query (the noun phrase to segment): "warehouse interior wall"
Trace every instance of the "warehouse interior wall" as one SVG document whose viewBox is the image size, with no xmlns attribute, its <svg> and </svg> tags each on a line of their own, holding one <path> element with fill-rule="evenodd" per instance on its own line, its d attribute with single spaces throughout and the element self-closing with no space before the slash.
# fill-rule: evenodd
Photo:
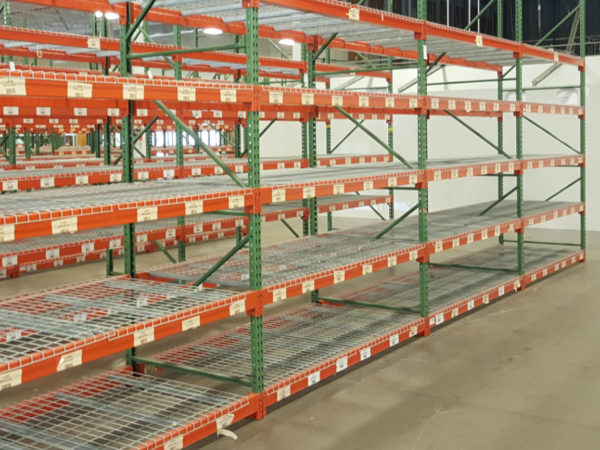
<svg viewBox="0 0 600 450">
<path fill-rule="evenodd" d="M 432 117 L 429 122 L 429 152 L 433 159 L 476 157 L 495 154 L 495 150 L 450 117 Z M 495 177 L 477 177 L 469 179 L 450 180 L 439 186 L 432 184 L 430 188 L 430 210 L 434 211 L 479 202 L 489 202 L 497 197 L 497 185 Z M 600 127 L 593 125 L 600 114 L 600 56 L 587 57 L 587 136 L 588 192 L 599 192 L 600 178 L 593 176 L 600 171 L 600 158 L 595 147 L 600 138 Z M 525 178 L 525 198 L 529 200 L 543 200 L 578 177 L 580 172 L 573 167 L 527 171 Z M 262 157 L 301 156 L 301 124 L 289 123 L 275 123 L 261 138 L 261 153 Z M 410 160 L 417 160 L 417 130 L 415 117 L 396 115 L 394 119 L 394 148 Z M 572 151 L 525 121 L 524 128 L 524 155 L 568 154 Z M 544 115 L 530 114 L 532 118 L 575 148 L 579 150 L 579 127 L 577 118 L 561 115 Z M 334 154 L 378 154 L 386 151 L 362 131 L 357 129 Z M 577 89 L 526 91 L 525 101 L 562 104 L 579 104 L 579 94 Z M 496 77 L 496 73 L 467 68 L 453 67 L 439 70 L 430 77 L 430 82 L 491 79 Z M 453 96 L 488 99 L 497 99 L 496 82 L 471 83 L 469 90 L 460 90 L 460 85 L 451 86 Z M 539 86 L 559 86 L 575 84 L 579 80 L 576 68 L 562 66 L 542 82 Z M 466 118 L 466 122 L 474 126 L 492 142 L 497 141 L 497 121 L 490 118 Z M 510 115 L 504 114 L 504 149 L 510 154 L 515 154 L 515 121 Z M 332 125 L 332 141 L 335 146 L 354 126 L 349 120 L 333 120 Z M 417 202 L 416 192 L 396 192 L 396 207 L 398 211 L 406 210 Z M 600 209 L 591 201 L 587 206 L 588 230 L 600 231 Z M 524 67 L 524 87 L 532 86 L 531 81 L 548 68 L 548 63 Z M 417 76 L 415 70 L 394 71 L 394 92 Z M 542 225 L 547 228 L 579 229 L 579 218 L 575 216 Z M 385 142 L 387 135 L 386 120 L 365 121 L 366 126 Z M 369 207 L 355 210 L 337 212 L 335 216 L 363 217 L 376 218 Z M 579 186 L 575 185 L 554 200 L 559 201 L 579 201 Z M 319 122 L 317 130 L 318 154 L 325 154 L 325 126 Z M 352 86 L 385 86 L 385 81 L 364 79 Z M 445 86 L 429 86 L 429 94 L 449 95 Z M 509 90 L 515 83 L 505 82 L 505 99 L 514 100 Z M 333 88 L 347 81 L 341 78 L 331 83 Z M 506 180 L 506 190 L 510 189 L 512 180 Z M 408 88 L 405 93 L 415 93 L 415 88 Z M 382 213 L 388 209 L 385 205 L 379 205 Z"/>
</svg>

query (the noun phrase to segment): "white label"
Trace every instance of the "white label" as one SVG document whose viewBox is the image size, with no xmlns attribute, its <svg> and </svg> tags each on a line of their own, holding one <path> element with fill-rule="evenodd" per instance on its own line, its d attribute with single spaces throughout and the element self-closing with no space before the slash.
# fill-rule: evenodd
<svg viewBox="0 0 600 450">
<path fill-rule="evenodd" d="M 333 186 L 333 193 L 334 195 L 343 194 L 345 191 L 344 185 L 342 184 L 337 184 Z"/>
<path fill-rule="evenodd" d="M 438 181 L 442 179 L 442 175 L 441 171 L 437 170 L 435 171 L 434 172 L 434 181 Z"/>
<path fill-rule="evenodd" d="M 176 236 L 176 229 L 172 228 L 171 229 L 167 229 L 165 233 L 165 238 L 168 239 L 174 239 Z"/>
<path fill-rule="evenodd" d="M 227 427 L 232 424 L 234 419 L 234 415 L 232 414 L 226 414 L 222 416 L 221 416 L 216 419 L 216 426 L 218 431 L 222 429 Z"/>
<path fill-rule="evenodd" d="M 86 83 L 77 82 L 69 81 L 68 84 L 68 91 L 67 96 L 73 98 L 92 98 L 92 84 Z"/>
<path fill-rule="evenodd" d="M 117 249 L 121 247 L 121 240 L 119 239 L 111 239 L 109 243 L 109 248 L 115 250 L 113 249 Z"/>
<path fill-rule="evenodd" d="M 230 306 L 230 316 L 232 316 L 239 313 L 245 312 L 246 308 L 245 304 L 245 300 L 234 301 Z"/>
<path fill-rule="evenodd" d="M 51 112 L 51 108 L 47 107 L 36 107 L 36 114 L 39 116 L 50 116 Z"/>
<path fill-rule="evenodd" d="M 192 329 L 198 328 L 200 325 L 200 316 L 196 316 L 183 320 L 181 323 L 182 327 L 182 331 L 186 331 Z"/>
<path fill-rule="evenodd" d="M 146 328 L 141 330 L 135 331 L 133 335 L 134 337 L 134 346 L 138 346 L 146 344 L 154 341 L 154 327 L 149 327 L 151 328 Z"/>
<path fill-rule="evenodd" d="M 416 260 L 418 256 L 418 251 L 416 250 L 411 250 L 409 253 L 409 260 L 412 261 Z"/>
<path fill-rule="evenodd" d="M 418 331 L 418 327 L 416 326 L 411 326 L 410 330 L 409 331 L 409 337 L 413 337 L 417 335 Z"/>
<path fill-rule="evenodd" d="M 185 207 L 186 215 L 194 215 L 203 213 L 203 201 L 201 200 L 194 200 L 196 201 L 191 201 L 185 202 Z"/>
<path fill-rule="evenodd" d="M 311 186 L 309 186 L 303 188 L 303 198 L 313 198 L 316 196 L 316 192 L 315 187 Z"/>
<path fill-rule="evenodd" d="M 68 218 L 60 219 L 52 221 L 52 234 L 68 233 L 72 233 L 77 231 L 77 217 L 70 217 Z"/>
<path fill-rule="evenodd" d="M 314 105 L 314 94 L 312 93 L 303 93 L 302 96 L 302 105 Z"/>
<path fill-rule="evenodd" d="M 505 291 L 505 290 L 504 286 L 502 286 L 498 288 L 498 295 L 500 296 L 504 295 Z"/>
<path fill-rule="evenodd" d="M 479 34 L 475 36 L 475 44 L 480 47 L 483 46 L 483 36 Z"/>
<path fill-rule="evenodd" d="M 362 266 L 362 269 L 363 275 L 369 274 L 373 272 L 373 268 L 371 264 L 366 264 Z"/>
<path fill-rule="evenodd" d="M 500 226 L 495 226 L 494 229 L 494 233 L 495 237 L 496 237 L 500 236 L 501 232 L 501 230 Z"/>
<path fill-rule="evenodd" d="M 489 230 L 485 229 L 481 231 L 481 239 L 483 240 L 488 239 L 488 231 Z"/>
<path fill-rule="evenodd" d="M 2 183 L 3 190 L 6 191 L 14 191 L 18 190 L 18 181 L 16 180 L 12 180 L 10 181 L 6 181 Z"/>
<path fill-rule="evenodd" d="M 331 99 L 332 106 L 343 106 L 343 96 L 337 96 L 333 95 Z"/>
<path fill-rule="evenodd" d="M 443 249 L 443 245 L 442 241 L 436 241 L 435 244 L 435 252 L 441 252 Z"/>
<path fill-rule="evenodd" d="M 460 246 L 460 239 L 458 238 L 456 238 L 452 240 L 452 247 L 455 248 Z"/>
<path fill-rule="evenodd" d="M 149 178 L 149 172 L 145 171 L 140 171 L 136 173 L 136 176 L 138 180 L 148 180 Z"/>
<path fill-rule="evenodd" d="M 557 52 L 553 52 L 553 56 L 554 62 L 559 62 L 559 53 Z"/>
<path fill-rule="evenodd" d="M 431 105 L 432 109 L 439 109 L 439 98 L 431 98 Z"/>
<path fill-rule="evenodd" d="M 4 115 L 11 116 L 15 116 L 19 115 L 19 107 L 15 106 L 5 106 L 4 105 L 3 110 Z"/>
<path fill-rule="evenodd" d="M 119 108 L 108 108 L 107 113 L 108 116 L 111 117 L 117 117 L 120 115 L 120 111 Z"/>
<path fill-rule="evenodd" d="M 361 361 L 363 361 L 371 357 L 371 348 L 369 347 L 365 348 L 360 350 L 360 357 Z"/>
<path fill-rule="evenodd" d="M 457 308 L 453 308 L 451 314 L 451 318 L 454 318 L 458 316 L 459 314 L 459 309 Z"/>
<path fill-rule="evenodd" d="M 518 280 L 516 281 L 515 281 L 513 285 L 513 288 L 516 292 L 520 287 L 520 281 Z"/>
<path fill-rule="evenodd" d="M 537 273 L 536 275 L 535 273 L 531 275 L 531 281 L 536 281 L 537 279 Z"/>
<path fill-rule="evenodd" d="M 123 99 L 128 100 L 144 100 L 144 85 L 128 84 L 123 84 Z"/>
<path fill-rule="evenodd" d="M 342 271 L 335 271 L 334 274 L 334 284 L 336 284 L 345 281 L 345 271 L 341 270 Z"/>
<path fill-rule="evenodd" d="M 59 257 L 60 255 L 60 250 L 57 248 L 52 248 L 54 249 L 50 249 L 46 250 L 45 255 L 46 253 L 46 259 L 55 259 Z"/>
<path fill-rule="evenodd" d="M 373 190 L 374 186 L 373 181 L 365 181 L 363 184 L 363 189 L 366 190 Z"/>
<path fill-rule="evenodd" d="M 62 260 L 55 260 L 53 264 L 55 268 L 56 267 L 62 267 L 64 263 L 64 261 Z"/>
<path fill-rule="evenodd" d="M 86 116 L 88 115 L 88 111 L 87 108 L 74 108 L 74 115 L 77 116 Z"/>
<path fill-rule="evenodd" d="M 451 178 L 458 178 L 459 173 L 458 169 L 452 169 L 451 172 Z"/>
<path fill-rule="evenodd" d="M 275 289 L 272 294 L 274 303 L 285 300 L 287 297 L 287 290 L 284 286 L 284 288 Z"/>
<path fill-rule="evenodd" d="M 472 177 L 474 174 L 473 168 L 472 167 L 468 167 L 466 172 L 466 176 L 468 177 Z"/>
<path fill-rule="evenodd" d="M 395 177 L 391 177 L 389 178 L 388 179 L 388 187 L 393 187 L 397 186 L 397 178 Z"/>
<path fill-rule="evenodd" d="M 395 106 L 395 99 L 392 97 L 386 97 L 385 102 L 385 106 L 389 108 L 394 108 Z"/>
<path fill-rule="evenodd" d="M 175 170 L 173 169 L 165 169 L 167 170 L 163 170 L 163 177 L 166 178 L 174 178 L 175 174 Z"/>
<path fill-rule="evenodd" d="M 453 110 L 456 109 L 456 101 L 452 99 L 450 100 L 448 100 L 448 108 L 449 110 Z"/>
<path fill-rule="evenodd" d="M 86 175 L 79 175 L 81 176 L 76 176 L 75 183 L 76 181 L 76 185 L 84 185 L 88 184 L 89 180 L 89 177 Z"/>
<path fill-rule="evenodd" d="M 85 254 L 93 252 L 95 250 L 95 246 L 94 242 L 90 242 L 82 244 L 81 248 L 83 253 Z"/>
<path fill-rule="evenodd" d="M 397 334 L 395 334 L 389 337 L 389 346 L 392 347 L 398 344 L 399 342 L 399 335 Z"/>
<path fill-rule="evenodd" d="M 282 388 L 277 391 L 277 400 L 278 402 L 290 396 L 291 394 L 291 387 L 292 386 L 288 385 Z"/>
<path fill-rule="evenodd" d="M 240 208 L 244 207 L 244 197 L 242 196 L 235 196 L 229 198 L 229 208 Z"/>
<path fill-rule="evenodd" d="M 0 78 L 0 95 L 15 96 L 26 96 L 26 84 L 25 79 L 15 78 Z"/>
<path fill-rule="evenodd" d="M 281 92 L 275 92 L 271 91 L 270 93 L 269 91 L 269 103 L 274 104 L 283 104 L 283 93 Z"/>
<path fill-rule="evenodd" d="M 481 175 L 487 175 L 488 171 L 488 167 L 486 166 L 482 166 L 481 169 Z"/>
<path fill-rule="evenodd" d="M 0 374 L 0 391 L 16 386 L 20 385 L 22 382 L 22 369 L 18 369 Z"/>
<path fill-rule="evenodd" d="M 355 21 L 359 21 L 360 19 L 360 9 L 355 7 L 353 7 L 349 9 L 348 15 L 349 19 Z"/>
<path fill-rule="evenodd" d="M 77 351 L 67 354 L 62 355 L 59 360 L 57 368 L 57 372 L 59 372 L 72 367 L 78 366 L 82 364 L 82 350 L 77 350 Z"/>
<path fill-rule="evenodd" d="M 274 189 L 272 192 L 272 202 L 285 202 L 286 192 L 284 189 Z"/>
<path fill-rule="evenodd" d="M 319 382 L 320 380 L 320 370 L 309 375 L 307 381 L 308 381 L 308 385 L 309 387 Z"/>
<path fill-rule="evenodd" d="M 510 110 L 511 112 L 515 112 L 516 110 L 516 105 L 515 103 L 511 103 L 510 106 Z"/>
<path fill-rule="evenodd" d="M 391 256 L 387 258 L 388 267 L 393 267 L 397 265 L 397 256 Z"/>
<path fill-rule="evenodd" d="M 314 280 L 308 280 L 303 282 L 302 283 L 302 292 L 303 294 L 314 290 L 315 288 Z"/>
<path fill-rule="evenodd" d="M 443 313 L 439 313 L 435 315 L 435 325 L 439 325 L 443 323 L 444 321 L 444 315 Z"/>
<path fill-rule="evenodd" d="M 484 294 L 482 298 L 483 305 L 484 304 L 489 304 L 489 294 Z"/>
<path fill-rule="evenodd" d="M 237 98 L 237 93 L 236 89 L 221 89 L 220 94 L 221 102 L 227 103 L 231 103 L 236 102 Z"/>
<path fill-rule="evenodd" d="M 192 87 L 178 87 L 178 100 L 180 101 L 191 102 L 195 102 L 196 100 L 196 89 Z"/>
<path fill-rule="evenodd" d="M 470 112 L 472 110 L 472 106 L 471 101 L 465 101 L 465 110 L 466 112 Z"/>
<path fill-rule="evenodd" d="M 409 108 L 417 108 L 418 106 L 418 99 L 416 98 L 410 98 L 409 101 Z"/>
<path fill-rule="evenodd" d="M 348 368 L 348 358 L 349 357 L 345 356 L 341 358 L 339 358 L 336 362 L 336 373 L 338 373 Z"/>
<path fill-rule="evenodd" d="M 469 311 L 473 309 L 475 304 L 474 305 L 474 300 L 469 300 L 467 304 L 467 308 Z"/>
<path fill-rule="evenodd" d="M 358 101 L 359 99 L 359 107 L 369 107 L 370 105 L 370 101 L 369 97 L 363 96 L 359 96 Z"/>
<path fill-rule="evenodd" d="M 163 444 L 163 449 L 166 450 L 178 450 L 183 449 L 183 436 L 181 435 L 174 438 L 173 438 L 169 440 Z"/>
<path fill-rule="evenodd" d="M 100 38 L 91 36 L 93 37 L 88 37 L 87 42 L 87 47 L 93 49 L 100 50 L 101 48 L 101 43 Z"/>
<path fill-rule="evenodd" d="M 158 207 L 154 206 L 149 206 L 151 207 L 142 207 L 137 209 L 137 222 L 152 221 L 157 220 Z"/>
<path fill-rule="evenodd" d="M 480 102 L 479 103 L 479 110 L 481 111 L 485 111 L 487 107 L 486 104 L 487 103 L 482 101 Z"/>
<path fill-rule="evenodd" d="M 473 233 L 469 233 L 467 236 L 467 243 L 470 244 L 474 242 L 474 235 Z"/>
</svg>

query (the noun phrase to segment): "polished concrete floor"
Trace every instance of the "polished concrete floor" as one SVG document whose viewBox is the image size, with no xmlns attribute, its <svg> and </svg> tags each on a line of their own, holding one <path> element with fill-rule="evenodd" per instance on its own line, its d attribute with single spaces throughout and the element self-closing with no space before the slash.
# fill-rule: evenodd
<svg viewBox="0 0 600 450">
<path fill-rule="evenodd" d="M 238 437 L 237 441 L 223 437 L 209 439 L 193 447 L 210 450 L 241 449 L 442 449 L 595 449 L 600 447 L 600 298 L 600 233 L 590 233 L 587 263 L 576 266 L 522 292 L 490 305 L 435 331 L 431 337 L 417 339 L 315 388 L 274 409 L 261 422 L 247 421 L 231 428 Z M 89 265 L 49 272 L 0 283 L 0 297 L 66 283 L 102 276 L 103 264 Z M 77 377 L 122 365 L 122 354 L 38 381 L 4 393 L 0 403 L 5 404 L 70 382 Z M 190 250 L 191 255 L 207 254 L 231 247 L 229 241 L 194 247 Z M 239 318 L 210 325 L 197 333 L 204 335 L 229 328 L 245 319 Z M 268 226 L 265 241 L 276 241 L 286 237 L 283 226 Z M 148 345 L 154 351 L 182 342 L 182 336 Z M 160 254 L 140 257 L 140 267 L 162 263 Z M 302 298 L 276 307 L 280 309 L 306 301 Z M 548 237 L 549 233 L 542 229 L 535 237 Z M 565 233 L 552 232 L 562 238 Z"/>
</svg>

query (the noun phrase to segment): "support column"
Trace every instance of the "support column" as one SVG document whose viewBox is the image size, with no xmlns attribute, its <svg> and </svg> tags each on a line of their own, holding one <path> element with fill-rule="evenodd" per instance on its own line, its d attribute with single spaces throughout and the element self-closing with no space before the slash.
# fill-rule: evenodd
<svg viewBox="0 0 600 450">
<path fill-rule="evenodd" d="M 262 246 L 260 206 L 255 204 L 252 212 L 249 216 L 249 260 L 250 286 L 252 290 L 260 290 L 262 286 Z M 261 304 L 260 309 L 251 312 L 251 354 L 252 376 L 252 391 L 258 393 L 264 391 L 263 325 L 263 309 Z M 247 115 L 248 177 L 249 187 L 255 189 L 260 187 L 260 156 L 259 139 L 260 135 L 259 122 L 259 103 L 254 101 Z M 253 6 L 259 2 L 249 1 L 246 10 L 246 46 L 247 68 L 246 83 L 258 86 L 259 82 L 258 27 L 258 7 Z M 259 200 L 260 196 L 255 196 L 255 201 Z"/>
<path fill-rule="evenodd" d="M 331 122 L 329 119 L 326 123 L 326 151 L 327 155 L 331 155 Z M 333 216 L 332 212 L 327 212 L 327 230 L 332 232 L 333 228 Z"/>
<path fill-rule="evenodd" d="M 30 160 L 31 156 L 31 133 L 29 130 L 25 130 L 24 133 L 24 140 L 25 158 Z"/>
<path fill-rule="evenodd" d="M 523 117 L 521 112 L 516 113 L 516 156 L 520 161 L 523 157 Z M 522 0 L 515 0 L 515 33 L 517 42 L 522 42 L 523 38 L 522 13 Z M 520 102 L 523 100 L 522 63 L 522 55 L 518 54 L 516 60 L 516 101 Z M 517 253 L 518 272 L 520 276 L 524 275 L 524 230 L 521 230 L 517 235 L 518 246 Z M 517 188 L 517 215 L 520 220 L 523 216 L 523 174 L 521 170 L 516 176 Z"/>
<path fill-rule="evenodd" d="M 316 131 L 316 110 L 313 109 L 307 123 L 308 147 L 308 152 L 309 168 L 317 168 L 317 154 Z M 308 223 L 308 229 L 309 235 L 318 235 L 318 216 L 317 197 L 308 199 L 309 216 Z M 315 48 L 313 47 L 306 51 L 308 88 L 314 89 L 316 82 L 315 69 Z M 318 304 L 319 298 L 318 289 L 311 292 L 311 301 Z"/>
<path fill-rule="evenodd" d="M 579 23 L 580 29 L 580 58 L 586 58 L 586 49 L 585 45 L 586 39 L 586 0 L 580 0 L 580 7 L 579 11 L 580 17 Z M 584 157 L 586 153 L 586 115 L 580 116 L 580 152 Z M 580 69 L 580 107 L 586 108 L 586 74 L 585 69 Z M 585 213 L 580 215 L 580 246 L 582 250 L 586 250 L 586 218 Z M 584 165 L 580 169 L 580 201 L 586 203 L 586 170 Z"/>
<path fill-rule="evenodd" d="M 183 235 L 183 231 L 186 223 L 185 216 L 181 216 L 177 218 L 178 232 L 177 234 L 178 238 L 177 244 L 178 254 L 178 262 L 182 262 L 186 260 L 186 255 L 185 238 Z M 183 168 L 184 164 L 183 134 L 183 130 L 180 125 L 176 124 L 176 162 L 178 170 L 178 179 Z M 174 44 L 177 48 L 182 47 L 181 27 L 177 25 L 173 27 L 174 39 Z M 180 59 L 176 62 L 174 62 L 174 77 L 177 81 L 182 79 L 182 64 Z"/>
<path fill-rule="evenodd" d="M 428 127 L 426 111 L 421 111 L 417 118 L 418 122 L 418 168 L 421 170 L 427 170 L 428 148 Z M 418 70 L 418 95 L 427 96 L 427 71 L 426 48 L 426 36 L 418 36 L 417 44 L 418 56 L 417 66 Z M 419 231 L 419 243 L 428 243 L 428 188 L 426 184 L 418 191 Z M 420 312 L 423 317 L 429 316 L 428 279 L 429 262 L 428 259 L 419 262 L 420 276 Z M 427 0 L 418 0 L 418 18 L 422 20 L 427 20 Z"/>
<path fill-rule="evenodd" d="M 39 133 L 35 135 L 35 153 L 36 155 L 40 155 L 42 142 L 43 138 L 43 134 Z"/>
<path fill-rule="evenodd" d="M 390 202 L 388 208 L 389 220 L 394 220 L 395 214 L 394 204 L 395 204 L 395 189 L 389 189 Z M 388 122 L 388 146 L 393 150 L 393 114 Z M 393 94 L 393 70 L 392 73 L 392 79 L 388 81 L 388 93 Z M 393 12 L 393 0 L 387 0 L 387 12 Z M 391 71 L 392 67 L 393 59 L 390 57 L 387 61 Z"/>
<path fill-rule="evenodd" d="M 8 139 L 7 144 L 8 148 L 9 164 L 14 165 L 16 164 L 16 129 L 13 127 L 9 127 L 8 132 Z"/>
<path fill-rule="evenodd" d="M 497 0 L 497 36 L 501 38 L 503 37 L 503 0 Z M 504 131 L 503 124 L 503 117 L 501 114 L 498 119 L 497 128 L 497 135 L 498 139 L 497 143 L 498 147 L 498 152 L 500 153 L 504 151 L 503 144 Z M 498 201 L 504 197 L 504 173 L 499 173 L 497 178 L 498 188 Z M 503 101 L 503 73 L 498 73 L 498 81 L 497 92 L 498 100 Z M 499 243 L 504 245 L 504 235 L 499 235 Z"/>
</svg>

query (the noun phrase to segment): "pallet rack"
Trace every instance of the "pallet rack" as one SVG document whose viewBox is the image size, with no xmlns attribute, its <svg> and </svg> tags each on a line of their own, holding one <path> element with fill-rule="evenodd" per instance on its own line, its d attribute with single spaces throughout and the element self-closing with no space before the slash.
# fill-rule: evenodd
<svg viewBox="0 0 600 450">
<path fill-rule="evenodd" d="M 92 186 L 7 194 L 0 215 L 0 242 L 54 235 L 123 224 L 125 275 L 1 301 L 3 312 L 0 369 L 0 388 L 7 388 L 127 349 L 127 370 L 109 373 L 1 410 L 0 441 L 9 448 L 23 446 L 103 446 L 127 429 L 139 430 L 133 442 L 115 441 L 114 447 L 181 448 L 247 417 L 264 418 L 267 407 L 409 338 L 430 334 L 432 328 L 585 259 L 585 2 L 579 3 L 581 49 L 579 57 L 522 44 L 522 0 L 516 0 L 516 42 L 426 22 L 426 1 L 419 0 L 417 20 L 336 0 L 265 0 L 231 1 L 212 2 L 202 12 L 190 9 L 187 1 L 149 2 L 144 5 L 113 1 L 21 0 L 25 2 L 87 11 L 111 11 L 119 13 L 122 39 L 116 48 L 109 38 L 99 39 L 101 49 L 117 52 L 121 75 L 0 67 L 3 95 L 17 95 L 24 106 L 40 97 L 56 106 L 85 104 L 90 99 L 118 106 L 123 136 L 123 182 L 134 181 L 134 114 L 137 108 L 159 109 L 177 125 L 177 167 L 184 167 L 181 133 L 195 134 L 176 113 L 191 103 L 202 109 L 232 111 L 236 153 L 239 157 L 242 122 L 247 152 L 247 175 L 233 171 L 208 148 L 202 149 L 228 176 L 132 184 Z M 184 249 L 179 245 L 179 263 L 137 274 L 135 268 L 135 223 L 177 218 L 178 227 L 186 226 L 183 217 L 212 212 L 238 216 L 242 207 L 249 231 L 225 257 L 184 262 Z M 132 76 L 132 52 L 156 56 L 201 52 L 198 47 L 181 51 L 180 26 L 199 28 L 212 26 L 245 38 L 244 73 L 233 73 L 237 83 L 180 80 L 182 71 L 198 68 L 175 59 L 175 79 Z M 317 217 L 325 197 L 376 189 L 417 191 L 418 203 L 403 215 L 379 226 L 318 233 Z M 316 120 L 327 122 L 344 117 L 366 132 L 394 158 L 394 163 L 317 168 Z M 576 67 L 580 73 L 580 105 L 548 105 L 523 101 L 523 63 L 556 62 Z M 261 172 L 259 119 L 303 120 L 304 155 L 309 167 L 283 172 Z M 576 155 L 524 156 L 523 124 L 530 114 L 562 114 L 580 119 L 580 146 Z M 416 61 L 418 95 L 381 94 L 316 89 L 318 80 L 339 73 L 375 74 L 394 70 L 393 58 Z M 428 156 L 428 120 L 433 116 L 453 117 L 495 148 L 497 156 L 468 160 L 431 160 Z M 498 99 L 472 99 L 428 96 L 426 81 L 432 65 L 458 65 L 497 72 Z M 286 38 L 304 44 L 304 61 L 295 70 L 308 75 L 306 89 L 261 84 L 258 38 Z M 429 212 L 429 186 L 448 179 L 497 176 L 498 200 L 445 211 Z M 261 225 L 269 204 L 302 200 L 305 238 L 272 246 L 261 245 Z M 135 349 L 146 343 L 245 312 L 251 324 L 225 334 L 175 348 L 153 358 L 141 356 Z M 390 119 L 397 114 L 417 115 L 418 157 L 416 163 L 395 152 L 391 130 L 386 144 L 360 123 L 365 118 Z M 545 167 L 579 167 L 580 178 L 541 202 L 524 200 L 524 172 Z M 536 242 L 525 241 L 526 228 L 577 213 L 581 218 L 581 235 L 575 252 L 565 243 Z M 412 261 L 419 265 L 419 272 L 360 290 L 327 296 L 325 288 Z M 384 67 L 329 70 L 315 64 L 328 48 L 379 55 L 389 63 Z M 143 19 L 175 25 L 176 46 L 162 49 L 130 42 Z M 437 253 L 496 237 L 503 247 L 444 263 L 433 261 Z M 311 305 L 263 321 L 265 306 L 310 292 Z M 492 143 L 460 117 L 489 117 L 498 121 L 498 143 Z M 148 365 L 194 375 L 194 382 L 182 383 L 145 375 L 131 376 Z M 516 158 L 504 148 L 503 115 L 516 116 Z M 506 66 L 515 66 L 516 101 L 503 100 Z M 549 202 L 575 183 L 580 183 L 580 202 Z M 79 426 L 81 419 L 103 416 L 109 432 Z M 204 377 L 226 383 L 220 392 L 197 386 Z M 164 415 L 180 409 L 190 413 L 174 426 Z M 502 25 L 502 2 L 490 1 L 485 10 L 497 3 L 498 23 Z M 250 394 L 237 394 L 231 383 L 251 388 Z M 516 188 L 506 191 L 504 184 L 507 177 L 516 178 Z M 102 64 L 100 57 L 86 55 L 82 62 Z M 156 392 L 164 402 L 152 403 L 145 395 Z M 136 400 L 148 410 L 131 414 Z M 503 236 L 516 231 L 516 246 Z M 318 36 L 320 29 L 334 30 L 333 36 Z M 32 57 L 28 49 L 10 54 Z M 194 408 L 181 406 L 193 398 Z M 241 50 L 238 39 L 230 49 Z M 230 62 L 241 55 L 229 52 Z M 88 99 L 72 98 L 75 91 Z M 516 192 L 514 203 L 505 199 Z"/>
</svg>

